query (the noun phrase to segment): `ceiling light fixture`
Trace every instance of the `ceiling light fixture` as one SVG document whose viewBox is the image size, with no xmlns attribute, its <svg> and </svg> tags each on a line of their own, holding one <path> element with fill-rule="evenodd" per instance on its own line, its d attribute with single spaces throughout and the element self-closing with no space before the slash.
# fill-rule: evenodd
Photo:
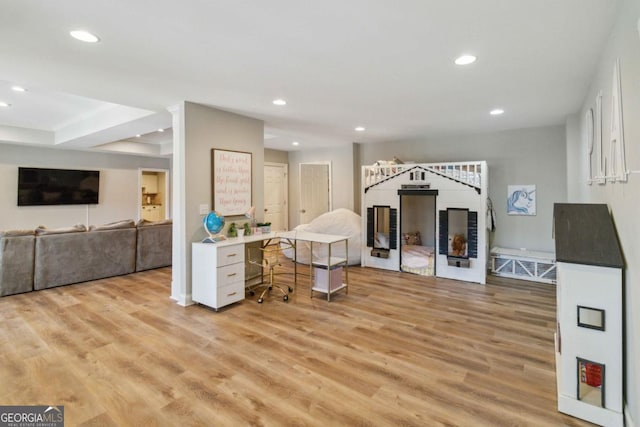
<svg viewBox="0 0 640 427">
<path fill-rule="evenodd" d="M 91 43 L 95 43 L 100 41 L 99 37 L 87 31 L 83 30 L 72 30 L 69 34 L 76 39 L 84 42 Z"/>
<path fill-rule="evenodd" d="M 12 105 L 5 102 L 0 101 L 0 107 L 4 107 L 7 108 L 11 106 Z"/>
<path fill-rule="evenodd" d="M 164 129 L 160 128 L 159 130 L 158 128 L 158 132 L 164 132 Z"/>
<path fill-rule="evenodd" d="M 25 92 L 28 90 L 23 87 L 19 86 L 12 86 L 11 90 L 18 92 Z"/>
<path fill-rule="evenodd" d="M 466 55 L 462 55 L 455 59 L 455 64 L 460 65 L 467 65 L 471 64 L 476 61 L 476 57 L 472 55 L 464 54 Z"/>
<path fill-rule="evenodd" d="M 140 138 L 141 136 L 141 134 L 136 134 L 135 136 L 136 138 Z"/>
<path fill-rule="evenodd" d="M 293 141 L 292 144 L 294 146 L 298 146 L 299 144 L 299 142 L 297 141 Z"/>
<path fill-rule="evenodd" d="M 355 131 L 361 132 L 365 131 L 365 128 L 363 126 L 359 126 L 355 128 Z"/>
<path fill-rule="evenodd" d="M 287 104 L 287 102 L 283 99 L 276 99 L 272 101 L 274 105 L 279 106 L 283 106 Z"/>
<path fill-rule="evenodd" d="M 490 111 L 490 114 L 495 116 L 496 115 L 500 115 L 504 113 L 504 110 L 499 108 L 497 108 Z"/>
</svg>

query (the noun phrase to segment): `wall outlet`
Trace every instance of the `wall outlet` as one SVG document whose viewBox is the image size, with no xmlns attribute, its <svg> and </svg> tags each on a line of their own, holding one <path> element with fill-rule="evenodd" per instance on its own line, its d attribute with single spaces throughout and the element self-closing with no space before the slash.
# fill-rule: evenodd
<svg viewBox="0 0 640 427">
<path fill-rule="evenodd" d="M 199 207 L 199 211 L 200 215 L 204 215 L 208 214 L 210 210 L 209 209 L 209 205 L 207 204 L 200 204 Z"/>
</svg>

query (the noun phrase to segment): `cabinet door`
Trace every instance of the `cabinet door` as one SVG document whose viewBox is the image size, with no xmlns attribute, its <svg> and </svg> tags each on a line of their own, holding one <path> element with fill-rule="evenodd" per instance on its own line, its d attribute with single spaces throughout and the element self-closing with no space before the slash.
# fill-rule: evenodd
<svg viewBox="0 0 640 427">
<path fill-rule="evenodd" d="M 151 213 L 150 217 L 152 221 L 157 221 L 161 219 L 160 216 L 161 210 L 159 206 L 153 205 L 155 206 L 151 206 Z"/>
<path fill-rule="evenodd" d="M 154 194 L 158 193 L 158 182 L 157 175 L 147 174 L 143 174 L 142 177 L 142 185 L 145 189 L 145 193 Z"/>
<path fill-rule="evenodd" d="M 149 206 L 143 206 L 142 209 L 142 217 L 144 220 L 151 221 L 155 221 L 153 212 L 150 208 Z"/>
</svg>

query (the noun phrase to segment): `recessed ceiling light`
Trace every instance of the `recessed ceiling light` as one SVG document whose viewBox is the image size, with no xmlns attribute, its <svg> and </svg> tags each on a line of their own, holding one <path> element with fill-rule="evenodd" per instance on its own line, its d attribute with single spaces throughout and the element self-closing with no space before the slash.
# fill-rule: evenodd
<svg viewBox="0 0 640 427">
<path fill-rule="evenodd" d="M 297 141 L 293 141 L 292 144 L 294 146 L 298 146 L 299 144 L 299 142 Z"/>
<path fill-rule="evenodd" d="M 499 108 L 497 108 L 490 111 L 491 116 L 492 115 L 500 115 L 504 113 L 504 110 Z"/>
<path fill-rule="evenodd" d="M 164 129 L 160 128 L 159 130 L 158 128 L 158 132 L 164 132 Z"/>
<path fill-rule="evenodd" d="M 456 59 L 454 60 L 455 64 L 460 65 L 468 65 L 476 61 L 476 56 L 464 54 L 466 55 L 462 55 Z"/>
<path fill-rule="evenodd" d="M 18 92 L 25 92 L 28 90 L 23 87 L 19 86 L 12 86 L 12 90 Z"/>
<path fill-rule="evenodd" d="M 365 128 L 361 126 L 359 126 L 355 128 L 355 131 L 361 132 L 365 131 Z"/>
<path fill-rule="evenodd" d="M 7 108 L 11 106 L 12 105 L 5 102 L 0 101 L 0 107 L 4 107 Z"/>
<path fill-rule="evenodd" d="M 141 134 L 136 134 L 135 136 L 136 138 L 140 138 L 141 136 Z"/>
<path fill-rule="evenodd" d="M 279 106 L 283 106 L 287 104 L 287 102 L 283 99 L 275 99 L 274 101 L 273 99 L 273 104 Z"/>
<path fill-rule="evenodd" d="M 76 39 L 84 42 L 93 43 L 100 41 L 99 37 L 87 31 L 83 30 L 72 30 L 74 31 L 70 31 L 70 35 Z"/>
</svg>

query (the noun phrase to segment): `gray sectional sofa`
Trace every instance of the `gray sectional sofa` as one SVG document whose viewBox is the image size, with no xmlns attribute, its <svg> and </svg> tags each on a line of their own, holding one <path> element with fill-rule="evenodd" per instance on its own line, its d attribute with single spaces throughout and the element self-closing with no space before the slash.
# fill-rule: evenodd
<svg viewBox="0 0 640 427">
<path fill-rule="evenodd" d="M 19 230 L 0 232 L 0 296 L 10 295 L 103 278 L 171 265 L 172 243 L 172 225 L 170 220 L 153 223 L 142 221 L 137 224 L 130 220 L 98 226 L 91 226 L 88 231 L 83 225 L 60 229 L 49 229 L 42 227 L 32 230 Z"/>
</svg>

